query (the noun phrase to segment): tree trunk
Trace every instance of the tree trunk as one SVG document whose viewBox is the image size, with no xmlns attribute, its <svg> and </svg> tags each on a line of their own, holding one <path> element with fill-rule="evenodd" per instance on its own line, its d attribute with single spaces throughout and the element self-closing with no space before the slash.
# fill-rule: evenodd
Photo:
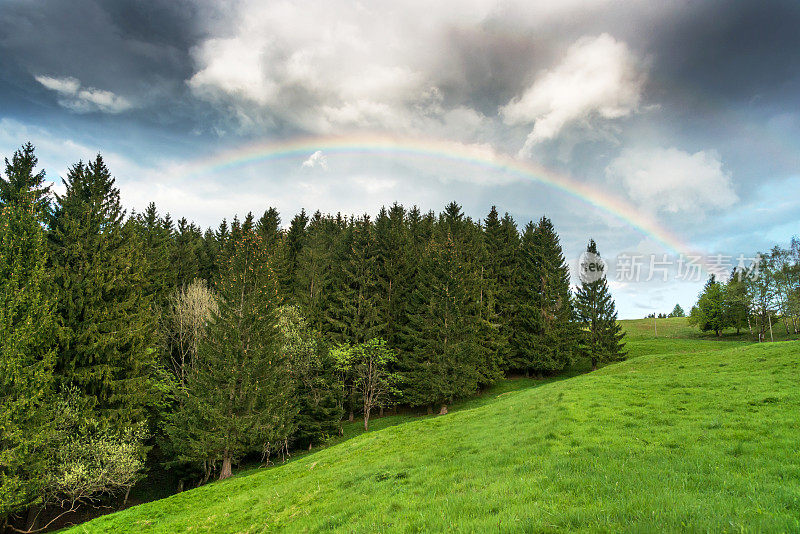
<svg viewBox="0 0 800 534">
<path fill-rule="evenodd" d="M 349 422 L 353 422 L 354 420 L 354 412 L 352 411 L 349 412 L 349 416 L 348 418 Z"/>
<path fill-rule="evenodd" d="M 222 466 L 219 478 L 219 480 L 223 480 L 228 478 L 232 475 L 231 460 L 228 451 L 226 451 L 223 458 Z"/>
<path fill-rule="evenodd" d="M 592 365 L 592 371 L 596 371 L 597 369 L 598 364 L 597 359 L 593 358 L 592 359 L 591 361 Z"/>
<path fill-rule="evenodd" d="M 384 415 L 384 408 L 385 407 L 381 406 L 379 408 L 379 417 L 383 417 Z"/>
<path fill-rule="evenodd" d="M 427 414 L 430 415 L 433 413 L 433 409 L 431 405 L 427 406 Z"/>
<path fill-rule="evenodd" d="M 448 413 L 447 406 L 446 404 L 442 404 L 440 411 L 439 410 L 439 415 L 444 415 Z"/>
<path fill-rule="evenodd" d="M 312 450 L 312 442 L 309 442 L 308 450 L 310 450 L 308 451 Z"/>
<path fill-rule="evenodd" d="M 773 331 L 772 329 L 771 316 L 768 315 L 769 325 L 771 340 L 771 342 L 774 342 Z"/>
<path fill-rule="evenodd" d="M 177 493 L 180 493 L 184 491 L 184 481 L 181 479 L 178 484 Z"/>
</svg>

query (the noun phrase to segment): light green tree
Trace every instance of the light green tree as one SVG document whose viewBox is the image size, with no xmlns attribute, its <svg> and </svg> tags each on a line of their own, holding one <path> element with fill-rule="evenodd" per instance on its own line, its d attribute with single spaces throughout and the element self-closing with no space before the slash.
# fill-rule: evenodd
<svg viewBox="0 0 800 534">
<path fill-rule="evenodd" d="M 372 409 L 381 406 L 385 406 L 400 393 L 396 390 L 397 375 L 389 370 L 396 362 L 396 356 L 383 339 L 373 338 L 363 343 L 354 345 L 341 345 L 332 351 L 337 367 L 351 390 L 357 391 L 362 401 L 365 431 L 369 429 L 369 420 Z"/>
</svg>

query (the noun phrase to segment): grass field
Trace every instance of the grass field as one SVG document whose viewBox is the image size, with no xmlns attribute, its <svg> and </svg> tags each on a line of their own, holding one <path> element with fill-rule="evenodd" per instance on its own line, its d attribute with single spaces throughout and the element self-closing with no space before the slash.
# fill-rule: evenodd
<svg viewBox="0 0 800 534">
<path fill-rule="evenodd" d="M 688 531 L 719 532 L 800 531 L 800 344 L 792 341 L 755 345 L 733 335 L 718 340 L 687 328 L 683 319 L 659 320 L 659 338 L 652 336 L 652 320 L 625 321 L 631 359 L 593 372 L 550 381 L 508 380 L 440 417 L 393 416 L 375 420 L 371 432 L 355 436 L 358 423 L 347 425 L 344 441 L 274 468 L 245 470 L 234 478 L 96 519 L 73 529 L 77 532 L 266 532 L 270 531 L 417 532 L 444 531 L 503 532 L 584 530 L 614 532 Z"/>
</svg>

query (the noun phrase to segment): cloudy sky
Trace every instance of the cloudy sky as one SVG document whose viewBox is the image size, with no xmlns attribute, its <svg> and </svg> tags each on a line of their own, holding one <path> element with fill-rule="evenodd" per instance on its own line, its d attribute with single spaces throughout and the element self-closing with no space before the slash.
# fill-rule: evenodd
<svg viewBox="0 0 800 534">
<path fill-rule="evenodd" d="M 286 222 L 299 210 L 372 214 L 395 201 L 436 211 L 456 199 L 473 218 L 483 218 L 493 204 L 522 224 L 546 214 L 557 225 L 568 259 L 576 259 L 591 236 L 612 265 L 612 288 L 623 318 L 670 310 L 678 301 L 688 310 L 703 282 L 679 276 L 676 263 L 682 253 L 730 256 L 732 261 L 789 240 L 800 228 L 800 4 L 795 1 L 730 2 L 563 0 L 549 2 L 480 0 L 338 2 L 334 1 L 189 1 L 1 0 L 0 5 L 0 153 L 8 157 L 24 141 L 34 142 L 49 178 L 57 183 L 70 164 L 102 152 L 117 179 L 126 208 L 141 210 L 151 200 L 175 218 L 185 216 L 204 226 L 216 226 L 222 218 L 277 206 Z M 308 150 L 236 164 L 212 165 L 214 161 L 230 161 L 243 147 L 300 140 Z M 528 176 L 505 172 L 501 166 L 476 164 L 471 154 L 501 158 L 538 171 Z M 602 196 L 606 208 L 545 182 L 564 178 Z M 372 139 L 394 139 L 397 147 L 432 146 L 422 157 L 407 150 L 358 150 Z M 672 265 L 668 280 L 648 273 L 651 254 Z M 642 279 L 638 282 L 617 266 L 642 254 Z M 326 149 L 342 138 L 359 140 L 344 149 Z M 649 220 L 645 232 L 629 223 Z M 666 246 L 657 236 L 673 235 Z"/>
</svg>

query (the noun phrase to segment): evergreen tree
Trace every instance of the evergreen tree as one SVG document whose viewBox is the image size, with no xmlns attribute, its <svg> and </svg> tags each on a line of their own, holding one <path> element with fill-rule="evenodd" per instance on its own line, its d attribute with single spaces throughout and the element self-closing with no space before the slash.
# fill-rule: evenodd
<svg viewBox="0 0 800 534">
<path fill-rule="evenodd" d="M 367 215 L 357 219 L 351 217 L 335 244 L 332 254 L 329 294 L 326 307 L 324 331 L 334 343 L 361 343 L 372 337 L 378 325 L 377 293 L 376 252 L 375 231 Z"/>
<path fill-rule="evenodd" d="M 514 316 L 516 256 L 519 245 L 519 236 L 513 219 L 507 214 L 500 220 L 496 207 L 492 206 L 490 212 L 484 221 L 484 254 L 481 260 L 482 293 L 481 301 L 485 303 L 483 316 L 492 333 L 494 348 L 498 364 L 503 368 L 508 366 L 511 356 L 512 321 Z"/>
<path fill-rule="evenodd" d="M 171 261 L 174 274 L 173 278 L 175 287 L 183 287 L 187 286 L 200 275 L 200 269 L 199 254 L 202 247 L 203 236 L 199 228 L 192 223 L 189 223 L 185 218 L 181 218 L 178 222 L 174 238 Z"/>
<path fill-rule="evenodd" d="M 530 373 L 534 368 L 535 355 L 537 348 L 537 337 L 542 329 L 539 310 L 541 303 L 541 296 L 539 290 L 539 278 L 536 266 L 534 224 L 530 221 L 525 227 L 521 237 L 519 250 L 516 259 L 516 274 L 517 286 L 515 292 L 516 301 L 512 337 L 512 352 L 508 361 L 508 369 Z"/>
<path fill-rule="evenodd" d="M 147 283 L 146 273 L 147 263 L 138 247 L 135 233 L 131 227 L 123 225 L 124 213 L 120 205 L 119 192 L 100 155 L 88 164 L 78 163 L 70 169 L 64 183 L 66 190 L 63 196 L 57 196 L 58 204 L 52 217 L 50 237 L 52 266 L 59 295 L 57 313 L 67 334 L 59 346 L 56 369 L 62 387 L 74 386 L 93 401 L 104 418 L 132 421 L 143 420 L 143 408 L 152 401 L 151 375 L 154 363 L 154 320 L 149 297 L 141 290 Z"/>
<path fill-rule="evenodd" d="M 376 252 L 374 231 L 369 216 L 365 216 L 351 221 L 350 230 L 347 234 L 349 249 L 346 260 L 342 266 L 346 291 L 341 295 L 345 297 L 338 302 L 343 311 L 341 317 L 345 342 L 363 343 L 372 338 L 375 332 L 377 321 L 376 296 Z"/>
<path fill-rule="evenodd" d="M 577 291 L 575 308 L 577 317 L 582 327 L 580 342 L 580 353 L 591 360 L 592 370 L 596 370 L 598 364 L 622 360 L 625 356 L 623 339 L 625 335 L 617 321 L 617 314 L 614 302 L 608 289 L 605 271 L 605 265 L 601 260 L 594 240 L 589 240 L 584 262 L 581 266 L 581 284 Z"/>
<path fill-rule="evenodd" d="M 134 219 L 141 250 L 145 261 L 145 282 L 142 288 L 143 294 L 150 296 L 152 302 L 157 310 L 161 310 L 166 306 L 169 295 L 175 285 L 175 273 L 173 259 L 172 223 L 170 219 L 160 217 L 155 204 L 151 202 L 147 207 L 144 213 L 138 215 Z"/>
<path fill-rule="evenodd" d="M 297 302 L 297 296 L 301 291 L 298 275 L 300 268 L 300 263 L 301 253 L 306 241 L 306 226 L 309 219 L 304 209 L 293 218 L 283 241 L 279 279 L 281 290 L 281 294 L 290 302 Z"/>
<path fill-rule="evenodd" d="M 669 315 L 669 317 L 685 317 L 685 313 L 683 309 L 680 305 L 681 304 L 676 304 L 672 311 Z"/>
<path fill-rule="evenodd" d="M 32 144 L 27 144 L 13 154 L 12 161 L 5 159 L 5 178 L 0 175 L 0 525 L 8 517 L 38 502 L 49 473 L 46 459 L 52 445 L 51 426 L 55 415 L 52 392 L 52 371 L 55 342 L 58 330 L 54 313 L 55 296 L 46 264 L 47 248 L 43 226 L 47 216 L 49 187 L 44 186 L 44 171 L 35 172 L 37 161 Z"/>
<path fill-rule="evenodd" d="M 256 223 L 255 227 L 256 231 L 261 237 L 268 251 L 273 254 L 281 238 L 281 229 L 280 227 L 281 221 L 279 213 L 276 208 L 270 207 Z"/>
<path fill-rule="evenodd" d="M 255 221 L 254 216 L 252 212 L 248 212 L 242 225 L 242 234 L 245 235 L 255 231 L 255 225 L 256 225 Z"/>
<path fill-rule="evenodd" d="M 724 293 L 722 284 L 716 280 L 716 276 L 712 274 L 705 285 L 703 290 L 699 296 L 697 304 L 692 308 L 689 319 L 690 325 L 697 325 L 701 331 L 714 331 L 718 337 L 721 335 L 721 331 L 728 325 L 728 318 L 725 312 Z"/>
<path fill-rule="evenodd" d="M 456 243 L 465 221 L 458 206 L 453 202 L 444 210 L 435 229 L 436 234 L 422 254 L 411 299 L 411 310 L 405 330 L 405 346 L 411 347 L 398 364 L 404 399 L 412 405 L 441 405 L 440 413 L 446 413 L 446 405 L 458 398 L 474 393 L 482 381 L 483 352 L 477 336 L 479 329 L 479 308 L 475 298 L 478 293 L 475 272 Z"/>
<path fill-rule="evenodd" d="M 232 254 L 221 267 L 220 279 L 217 289 L 219 300 L 218 309 L 200 345 L 196 363 L 186 380 L 185 410 L 171 419 L 170 433 L 185 441 L 184 452 L 188 459 L 212 461 L 222 460 L 220 479 L 230 477 L 232 463 L 249 453 L 265 452 L 279 444 L 283 447 L 293 432 L 296 409 L 292 402 L 292 385 L 286 356 L 280 349 L 281 343 L 276 326 L 276 313 L 279 303 L 277 278 L 260 236 L 247 231 L 236 243 Z"/>
<path fill-rule="evenodd" d="M 298 292 L 295 296 L 295 300 L 301 307 L 305 316 L 313 328 L 327 331 L 325 320 L 328 306 L 331 298 L 329 293 L 333 271 L 333 265 L 337 243 L 339 238 L 340 230 L 335 220 L 329 216 L 322 216 L 321 212 L 316 212 L 309 222 L 306 231 L 305 244 L 300 253 L 296 277 Z"/>
<path fill-rule="evenodd" d="M 573 320 L 572 298 L 570 287 L 569 271 L 565 261 L 558 237 L 550 220 L 543 216 L 537 225 L 529 224 L 522 240 L 518 273 L 519 289 L 516 334 L 516 354 L 513 361 L 519 369 L 540 374 L 561 371 L 569 364 L 577 349 L 577 331 Z"/>
<path fill-rule="evenodd" d="M 407 304 L 410 290 L 409 283 L 412 275 L 414 262 L 410 254 L 410 238 L 405 209 L 396 203 L 388 210 L 382 208 L 375 222 L 376 260 L 376 299 L 377 315 L 376 335 L 386 340 L 391 347 L 399 347 L 401 332 L 406 320 Z"/>
</svg>

